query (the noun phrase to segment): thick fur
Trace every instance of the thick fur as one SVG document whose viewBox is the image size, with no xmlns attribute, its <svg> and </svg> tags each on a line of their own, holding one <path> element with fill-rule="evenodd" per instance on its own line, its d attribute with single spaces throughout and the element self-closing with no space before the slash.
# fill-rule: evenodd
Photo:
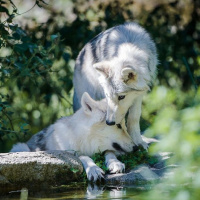
<svg viewBox="0 0 200 200">
<path fill-rule="evenodd" d="M 156 74 L 157 57 L 156 48 L 154 43 L 147 32 L 142 27 L 135 23 L 126 23 L 123 25 L 119 25 L 97 35 L 94 39 L 87 43 L 81 51 L 76 61 L 74 76 L 73 80 L 74 84 L 74 100 L 73 98 L 74 111 L 78 110 L 81 105 L 81 97 L 84 92 L 88 92 L 93 99 L 102 99 L 106 97 L 108 106 L 107 108 L 106 121 L 108 125 L 119 124 L 124 120 L 126 114 L 129 112 L 128 116 L 127 125 L 128 131 L 136 145 L 142 145 L 145 149 L 149 146 L 141 139 L 139 122 L 141 114 L 142 97 L 149 89 Z"/>
<path fill-rule="evenodd" d="M 107 104 L 105 100 L 95 101 L 85 92 L 82 97 L 81 104 L 82 106 L 75 114 L 68 117 L 64 117 L 60 119 L 55 123 L 51 125 L 47 128 L 34 135 L 27 143 L 19 143 L 13 146 L 10 152 L 29 151 L 52 150 L 73 150 L 77 152 L 82 162 L 86 172 L 87 176 L 90 181 L 95 181 L 98 179 L 102 178 L 104 173 L 103 170 L 98 167 L 89 156 L 91 156 L 96 153 L 105 152 L 106 164 L 111 173 L 116 173 L 124 171 L 124 164 L 117 160 L 116 156 L 124 153 L 133 151 L 134 147 L 134 143 L 127 132 L 124 124 L 122 124 L 122 128 L 118 128 L 117 126 L 107 126 L 105 121 L 106 115 L 106 108 Z"/>
</svg>

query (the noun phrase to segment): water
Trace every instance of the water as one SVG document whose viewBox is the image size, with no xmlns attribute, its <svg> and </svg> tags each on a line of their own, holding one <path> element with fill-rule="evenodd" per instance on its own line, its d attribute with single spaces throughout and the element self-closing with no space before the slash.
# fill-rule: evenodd
<svg viewBox="0 0 200 200">
<path fill-rule="evenodd" d="M 113 199 L 117 200 L 126 199 L 126 200 L 133 199 L 141 200 L 143 198 L 141 197 L 147 190 L 148 189 L 141 186 L 118 187 L 108 186 L 104 185 L 88 184 L 88 185 L 80 183 L 74 183 L 70 185 L 60 186 L 60 187 L 35 189 L 31 188 L 27 189 L 28 188 L 24 188 L 20 190 L 5 191 L 0 193 L 0 200 L 51 200 L 49 199 L 57 200 L 82 199 Z"/>
</svg>

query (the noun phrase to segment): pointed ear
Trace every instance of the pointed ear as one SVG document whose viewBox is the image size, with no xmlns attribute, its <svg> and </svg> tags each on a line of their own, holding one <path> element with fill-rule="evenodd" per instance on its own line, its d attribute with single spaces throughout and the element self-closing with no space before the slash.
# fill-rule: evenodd
<svg viewBox="0 0 200 200">
<path fill-rule="evenodd" d="M 110 70 L 109 62 L 107 61 L 101 61 L 103 62 L 96 63 L 92 66 L 98 71 L 98 73 L 106 77 L 110 76 L 109 75 L 109 68 Z"/>
<path fill-rule="evenodd" d="M 91 115 L 92 111 L 95 107 L 96 103 L 90 96 L 87 92 L 84 92 L 81 99 L 81 104 L 83 109 L 86 114 Z"/>
<path fill-rule="evenodd" d="M 135 80 L 136 78 L 136 73 L 131 67 L 128 67 L 124 68 L 121 70 L 121 74 L 124 81 L 124 82 L 128 82 L 130 80 Z"/>
</svg>

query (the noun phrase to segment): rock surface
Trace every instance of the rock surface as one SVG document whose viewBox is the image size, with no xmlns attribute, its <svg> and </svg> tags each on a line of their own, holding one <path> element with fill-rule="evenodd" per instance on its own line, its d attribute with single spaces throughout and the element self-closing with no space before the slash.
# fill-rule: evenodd
<svg viewBox="0 0 200 200">
<path fill-rule="evenodd" d="M 146 184 L 162 180 L 171 176 L 173 176 L 174 172 L 174 168 L 178 167 L 175 165 L 166 165 L 166 160 L 168 160 L 172 155 L 172 154 L 167 152 L 163 152 L 156 155 L 155 156 L 158 160 L 158 162 L 152 166 L 144 164 L 136 167 L 129 172 L 128 173 L 114 174 L 108 174 L 106 177 L 106 183 L 109 185 L 128 186 L 138 184 Z"/>
<path fill-rule="evenodd" d="M 34 185 L 40 186 L 68 184 L 73 181 L 77 181 L 83 171 L 82 164 L 78 157 L 75 156 L 73 150 L 72 152 L 64 151 L 47 151 L 43 152 L 41 151 L 39 152 L 27 152 L 5 153 L 0 154 L 0 188 L 4 186 L 36 186 Z M 173 176 L 174 170 L 174 165 L 167 166 L 166 162 L 173 154 L 165 152 L 164 153 L 160 153 L 154 156 L 156 157 L 158 162 L 151 165 L 144 164 L 136 167 L 130 171 L 126 173 L 116 174 L 110 174 L 106 175 L 105 180 L 106 185 L 115 186 L 123 186 L 144 185 L 152 182 L 156 182 L 163 179 Z"/>
<path fill-rule="evenodd" d="M 72 153 L 74 152 L 69 153 L 68 151 L 47 151 L 43 152 L 42 151 L 38 152 L 27 152 L 5 153 L 0 153 L 0 186 L 7 186 L 20 185 L 24 186 L 36 184 L 35 185 L 45 184 L 47 185 L 49 184 L 53 185 L 58 184 L 66 184 L 77 179 L 83 171 L 82 162 Z"/>
<path fill-rule="evenodd" d="M 164 179 L 169 178 L 169 177 L 174 175 L 174 169 L 177 168 L 177 165 L 167 165 L 167 160 L 171 158 L 173 154 L 169 152 L 163 152 L 155 155 L 154 154 L 154 158 L 158 161 L 156 163 L 152 165 L 148 164 L 149 165 L 145 164 L 137 166 L 133 169 L 130 171 L 126 173 L 116 174 L 110 174 L 106 175 L 105 179 L 108 186 L 131 186 L 142 185 L 146 185 L 153 182 L 157 182 Z M 148 138 L 143 135 L 142 136 L 143 140 L 148 144 L 151 145 L 151 144 L 159 142 L 159 141 L 153 138 Z"/>
</svg>

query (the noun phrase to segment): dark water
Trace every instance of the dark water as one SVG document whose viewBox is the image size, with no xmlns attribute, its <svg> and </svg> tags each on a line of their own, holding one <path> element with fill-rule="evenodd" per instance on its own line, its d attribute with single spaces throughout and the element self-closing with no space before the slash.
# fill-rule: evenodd
<svg viewBox="0 0 200 200">
<path fill-rule="evenodd" d="M 145 194 L 148 189 L 141 186 L 118 187 L 102 185 L 88 184 L 89 185 L 78 183 L 74 183 L 74 184 L 57 187 L 36 189 L 31 188 L 27 189 L 28 188 L 23 188 L 20 190 L 13 190 L 1 191 L 0 196 L 0 200 L 11 200 L 9 199 L 16 200 L 48 200 L 53 199 L 57 200 L 74 199 L 113 199 L 117 200 L 124 199 L 136 199 L 141 200 L 143 195 Z"/>
</svg>

